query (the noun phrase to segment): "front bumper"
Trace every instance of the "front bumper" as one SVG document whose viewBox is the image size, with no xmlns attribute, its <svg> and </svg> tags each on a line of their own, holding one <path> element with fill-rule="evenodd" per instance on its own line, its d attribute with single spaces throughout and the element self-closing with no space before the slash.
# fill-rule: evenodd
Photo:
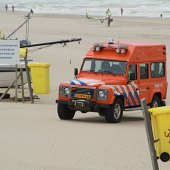
<svg viewBox="0 0 170 170">
<path fill-rule="evenodd" d="M 60 104 L 64 104 L 68 106 L 69 107 L 70 107 L 75 110 L 86 111 L 98 111 L 103 108 L 103 109 L 105 108 L 109 108 L 110 106 L 110 104 L 102 104 L 91 102 L 84 100 L 73 100 L 69 101 L 63 100 L 56 100 L 56 103 Z"/>
</svg>

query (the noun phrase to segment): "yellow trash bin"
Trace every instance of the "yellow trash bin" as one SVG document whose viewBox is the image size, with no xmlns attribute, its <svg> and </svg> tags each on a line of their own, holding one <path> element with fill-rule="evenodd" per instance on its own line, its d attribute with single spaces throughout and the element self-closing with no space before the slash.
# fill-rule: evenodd
<svg viewBox="0 0 170 170">
<path fill-rule="evenodd" d="M 31 63 L 29 64 L 28 65 L 28 66 L 31 70 L 31 74 L 33 86 L 33 92 L 36 94 L 46 94 L 50 93 L 50 87 L 49 70 L 49 66 L 51 66 L 47 63 Z"/>
<path fill-rule="evenodd" d="M 155 144 L 156 151 L 157 157 L 161 159 L 164 162 L 166 162 L 170 160 L 170 108 L 169 106 L 167 107 L 161 107 L 148 109 L 148 110 L 151 114 L 151 120 L 153 133 Z"/>
</svg>

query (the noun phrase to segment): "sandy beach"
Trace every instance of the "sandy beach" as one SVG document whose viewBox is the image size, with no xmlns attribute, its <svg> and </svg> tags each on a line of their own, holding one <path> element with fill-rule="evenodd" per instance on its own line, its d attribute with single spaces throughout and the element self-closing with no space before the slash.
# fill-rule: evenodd
<svg viewBox="0 0 170 170">
<path fill-rule="evenodd" d="M 170 22 L 169 18 L 122 17 L 114 17 L 110 27 L 107 27 L 106 21 L 102 24 L 98 21 L 88 20 L 83 16 L 48 14 L 33 14 L 30 21 L 29 38 L 32 43 L 36 43 L 54 41 L 73 38 L 82 38 L 81 44 L 75 43 L 69 43 L 65 48 L 61 45 L 56 45 L 33 52 L 30 49 L 28 56 L 39 62 L 46 62 L 50 64 L 50 94 L 46 95 L 37 95 L 41 98 L 32 105 L 28 100 L 26 103 L 9 101 L 0 101 L 0 169 L 5 170 L 151 170 L 152 167 L 142 111 L 128 112 L 124 112 L 124 116 L 122 122 L 118 124 L 107 124 L 103 118 L 99 117 L 97 113 L 91 113 L 83 114 L 78 112 L 72 121 L 62 121 L 58 118 L 56 101 L 58 94 L 58 86 L 60 81 L 66 81 L 74 79 L 74 67 L 80 68 L 83 58 L 90 47 L 96 42 L 106 42 L 110 36 L 116 41 L 160 43 L 167 45 L 167 65 L 170 66 L 170 61 L 168 57 L 170 54 Z M 0 15 L 1 23 L 0 30 L 7 36 L 19 26 L 24 21 L 24 17 L 28 13 L 14 12 L 16 13 L 0 11 Z M 25 26 L 14 35 L 20 39 L 25 39 Z M 158 159 L 159 166 L 161 170 L 166 170 L 170 169 L 170 163 L 163 163 Z M 166 104 L 170 106 L 170 93 L 168 89 Z M 167 67 L 168 74 L 170 71 L 170 67 Z M 168 81 L 170 81 L 170 75 L 168 75 Z"/>
</svg>

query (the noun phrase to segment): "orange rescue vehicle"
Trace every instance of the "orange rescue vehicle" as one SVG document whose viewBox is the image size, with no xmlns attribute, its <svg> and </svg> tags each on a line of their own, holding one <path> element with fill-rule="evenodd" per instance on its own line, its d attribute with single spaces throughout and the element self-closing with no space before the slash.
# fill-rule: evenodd
<svg viewBox="0 0 170 170">
<path fill-rule="evenodd" d="M 167 88 L 168 84 L 167 82 L 166 59 L 166 46 L 162 44 L 129 43 L 115 43 L 111 40 L 107 43 L 97 43 L 89 50 L 84 59 L 79 73 L 77 68 L 74 69 L 75 79 L 67 82 L 60 83 L 58 100 L 55 101 L 58 103 L 58 115 L 60 119 L 68 120 L 73 118 L 76 111 L 81 111 L 82 113 L 91 112 L 98 112 L 100 116 L 103 116 L 108 123 L 117 123 L 121 121 L 124 110 L 132 110 L 139 109 L 141 105 L 139 101 L 143 98 L 146 98 L 147 106 L 154 107 L 164 106 L 167 93 Z"/>
</svg>

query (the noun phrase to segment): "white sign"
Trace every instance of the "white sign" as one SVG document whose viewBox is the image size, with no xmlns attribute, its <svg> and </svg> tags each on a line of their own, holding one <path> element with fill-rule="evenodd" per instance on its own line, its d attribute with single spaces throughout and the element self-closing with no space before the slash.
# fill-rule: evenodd
<svg viewBox="0 0 170 170">
<path fill-rule="evenodd" d="M 0 40 L 0 64 L 5 64 L 14 65 L 19 64 L 20 60 L 19 55 L 19 51 L 20 45 L 19 40 Z"/>
</svg>

